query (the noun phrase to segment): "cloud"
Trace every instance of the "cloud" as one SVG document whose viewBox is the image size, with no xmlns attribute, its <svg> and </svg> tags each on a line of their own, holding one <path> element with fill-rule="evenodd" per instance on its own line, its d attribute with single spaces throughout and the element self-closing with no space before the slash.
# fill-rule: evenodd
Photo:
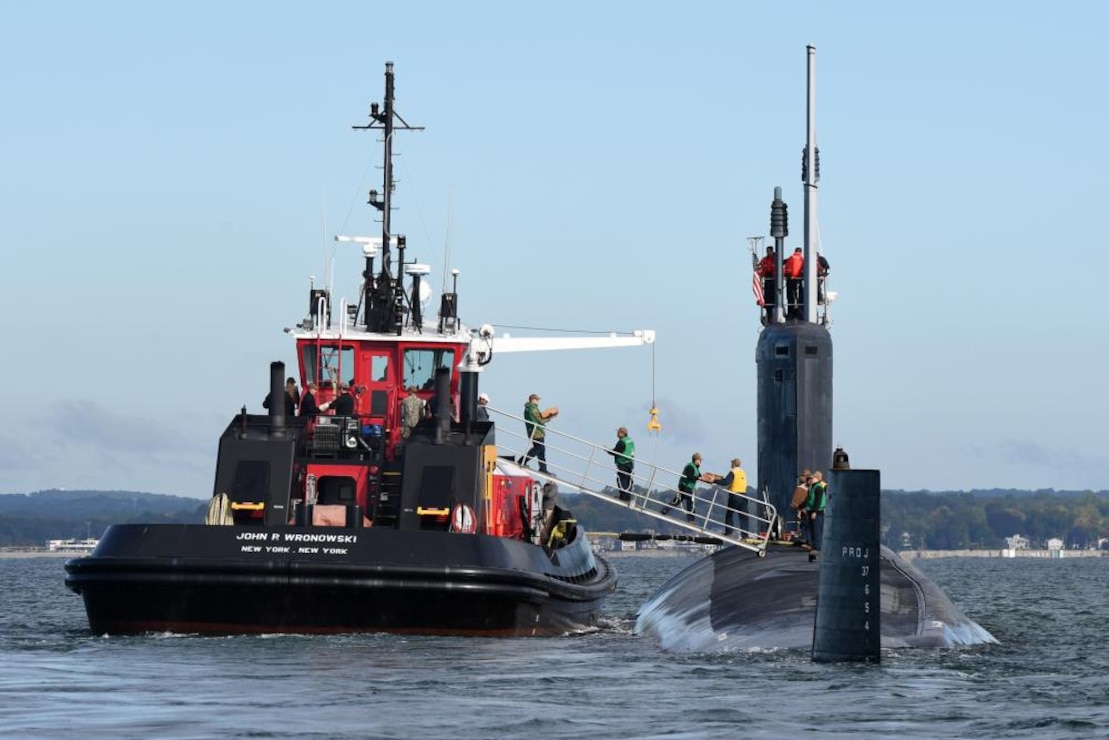
<svg viewBox="0 0 1109 740">
<path fill-rule="evenodd" d="M 192 495 L 208 495 L 213 462 L 210 429 L 204 425 L 173 417 L 180 425 L 169 423 L 161 418 L 148 418 L 121 413 L 90 400 L 62 399 L 34 415 L 35 424 L 20 424 L 17 437 L 10 429 L 0 439 L 0 491 L 28 491 L 61 486 L 71 488 L 144 490 Z"/>
<path fill-rule="evenodd" d="M 1006 439 L 999 443 L 995 449 L 984 451 L 991 456 L 999 458 L 1007 464 L 1016 465 L 1027 465 L 1072 473 L 1076 471 L 1097 473 L 1099 477 L 1109 473 L 1109 459 L 1102 456 L 1092 456 L 1073 449 L 1055 449 L 1032 440 L 1024 440 Z"/>
<path fill-rule="evenodd" d="M 56 450 L 51 446 L 40 444 L 29 435 L 21 433 L 19 437 L 7 434 L 0 436 L 0 471 L 4 471 L 4 477 L 40 470 L 54 464 L 57 458 Z M 0 486 L 1 491 L 5 486 Z"/>
<path fill-rule="evenodd" d="M 659 419 L 664 434 L 670 443 L 691 446 L 697 446 L 703 444 L 707 439 L 703 422 L 699 422 L 695 416 L 687 411 L 678 403 L 661 397 L 657 402 L 657 406 L 660 410 Z"/>
<path fill-rule="evenodd" d="M 55 439 L 68 444 L 96 448 L 107 454 L 112 453 L 131 458 L 136 454 L 176 454 L 197 446 L 196 440 L 190 441 L 182 430 L 167 425 L 160 420 L 143 418 L 125 415 L 88 400 L 63 399 L 57 402 L 46 418 L 46 422 Z"/>
</svg>

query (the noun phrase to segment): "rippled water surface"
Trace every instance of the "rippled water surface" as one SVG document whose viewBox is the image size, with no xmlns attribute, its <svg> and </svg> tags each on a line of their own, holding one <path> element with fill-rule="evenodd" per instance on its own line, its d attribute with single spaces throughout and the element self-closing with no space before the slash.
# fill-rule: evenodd
<svg viewBox="0 0 1109 740">
<path fill-rule="evenodd" d="M 922 567 L 968 616 L 985 626 L 1002 644 L 945 650 L 883 652 L 881 665 L 813 665 L 804 650 L 673 656 L 631 633 L 637 607 L 669 576 L 692 561 L 690 556 L 626 555 L 612 558 L 622 576 L 619 590 L 609 601 L 602 630 L 564 638 L 506 640 L 386 636 L 228 637 L 153 636 L 105 638 L 89 633 L 80 598 L 64 588 L 62 560 L 50 558 L 0 559 L 0 736 L 18 738 L 212 738 L 376 738 L 743 737 L 1052 738 L 1109 736 L 1108 559 L 1036 560 L 949 559 L 923 562 Z"/>
</svg>

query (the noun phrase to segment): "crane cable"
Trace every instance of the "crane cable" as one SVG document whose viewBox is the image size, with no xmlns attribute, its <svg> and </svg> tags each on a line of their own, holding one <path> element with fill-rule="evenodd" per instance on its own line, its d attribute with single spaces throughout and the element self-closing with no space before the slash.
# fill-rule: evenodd
<svg viewBox="0 0 1109 740">
<path fill-rule="evenodd" d="M 648 432 L 653 434 L 655 438 L 652 453 L 652 460 L 651 465 L 653 470 L 657 459 L 657 455 L 661 425 L 658 419 L 658 410 L 656 401 L 655 390 L 656 369 L 655 360 L 655 344 L 651 343 L 651 371 L 652 399 L 650 412 L 650 420 L 647 425 Z"/>
<path fill-rule="evenodd" d="M 654 432 L 657 436 L 661 431 L 661 425 L 658 419 L 659 412 L 657 406 L 655 394 L 655 346 L 653 342 L 651 348 L 652 356 L 651 360 L 652 398 L 650 413 L 651 418 L 647 425 L 647 431 Z"/>
</svg>

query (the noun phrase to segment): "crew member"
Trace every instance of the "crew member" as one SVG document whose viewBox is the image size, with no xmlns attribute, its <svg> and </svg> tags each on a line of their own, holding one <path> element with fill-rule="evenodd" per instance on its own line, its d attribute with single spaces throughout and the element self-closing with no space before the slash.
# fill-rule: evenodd
<svg viewBox="0 0 1109 740">
<path fill-rule="evenodd" d="M 289 377 L 286 382 L 285 391 L 285 399 L 286 417 L 295 417 L 297 408 L 299 397 L 295 378 Z M 264 409 L 269 409 L 271 404 L 271 394 L 267 394 L 262 404 Z"/>
<path fill-rule="evenodd" d="M 775 305 L 777 300 L 776 291 L 776 256 L 773 246 L 767 246 L 766 255 L 759 261 L 755 271 L 762 279 L 765 314 L 763 324 L 773 323 Z"/>
<path fill-rule="evenodd" d="M 355 386 L 348 384 L 343 388 L 341 393 L 331 401 L 320 405 L 320 410 L 325 411 L 331 409 L 336 416 L 354 416 L 356 408 L 356 396 L 361 394 L 364 390 L 364 386 Z"/>
<path fill-rule="evenodd" d="M 670 504 L 663 507 L 660 511 L 663 515 L 667 515 L 672 507 L 680 504 L 686 511 L 686 518 L 688 523 L 693 523 L 695 519 L 694 512 L 694 492 L 698 481 L 706 480 L 700 469 L 702 458 L 701 454 L 695 452 L 692 456 L 691 461 L 685 465 L 679 480 L 677 492 Z"/>
<path fill-rule="evenodd" d="M 747 487 L 747 477 L 741 466 L 741 461 L 738 457 L 731 460 L 731 467 L 729 473 L 722 478 L 718 478 L 715 482 L 716 485 L 728 491 L 728 497 L 723 536 L 731 536 L 732 531 L 733 513 L 735 517 L 737 526 L 739 525 L 743 502 L 742 495 L 746 493 Z M 743 527 L 739 527 L 741 536 Z"/>
<path fill-rule="evenodd" d="M 806 521 L 806 513 L 804 509 L 804 505 L 808 496 L 811 474 L 808 469 L 804 469 L 799 475 L 791 498 L 790 507 L 794 511 L 796 519 L 796 537 L 803 538 L 807 536 L 808 527 Z M 812 543 L 808 543 L 810 547 Z"/>
<path fill-rule="evenodd" d="M 631 501 L 632 475 L 634 467 L 635 444 L 628 434 L 627 428 L 622 426 L 617 429 L 617 441 L 612 449 L 607 452 L 614 456 L 617 474 L 618 494 L 621 501 Z"/>
<path fill-rule="evenodd" d="M 304 417 L 309 417 L 316 416 L 320 411 L 319 407 L 316 401 L 317 386 L 315 382 L 310 382 L 306 384 L 306 390 L 304 395 L 300 402 L 299 416 Z"/>
<path fill-rule="evenodd" d="M 796 319 L 802 317 L 802 291 L 804 256 L 801 248 L 797 247 L 794 251 L 783 263 L 783 272 L 786 279 L 787 295 L 787 317 Z"/>
<path fill-rule="evenodd" d="M 818 294 L 818 304 L 823 305 L 825 302 L 825 285 L 826 277 L 830 271 L 830 266 L 828 261 L 823 255 L 818 252 L 817 257 Z"/>
<path fill-rule="evenodd" d="M 824 513 L 827 501 L 827 486 L 823 479 L 821 471 L 815 471 L 812 475 L 812 482 L 804 506 L 806 513 L 812 550 L 809 557 L 810 561 L 815 559 L 815 553 L 820 550 L 823 529 Z"/>
<path fill-rule="evenodd" d="M 417 385 L 410 385 L 407 389 L 408 394 L 401 403 L 401 438 L 405 441 L 410 437 L 413 430 L 426 413 L 424 401 L 417 394 Z"/>
<path fill-rule="evenodd" d="M 545 424 L 558 413 L 557 407 L 552 407 L 546 410 L 540 410 L 538 403 L 540 396 L 533 392 L 526 403 L 523 415 L 525 422 L 525 428 L 531 447 L 525 455 L 517 461 L 525 467 L 531 457 L 538 459 L 539 472 L 548 474 L 545 445 Z"/>
<path fill-rule="evenodd" d="M 477 406 L 474 419 L 476 421 L 489 421 L 490 418 L 488 410 L 489 396 L 485 393 L 480 393 L 477 400 Z"/>
</svg>

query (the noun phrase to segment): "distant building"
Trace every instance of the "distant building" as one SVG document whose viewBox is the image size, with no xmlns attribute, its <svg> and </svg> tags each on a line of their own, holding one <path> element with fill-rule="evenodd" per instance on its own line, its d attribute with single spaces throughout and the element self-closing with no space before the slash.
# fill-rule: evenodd
<svg viewBox="0 0 1109 740">
<path fill-rule="evenodd" d="M 1013 550 L 1028 549 L 1031 542 L 1026 538 L 1018 534 L 1005 538 L 1009 549 Z"/>
<path fill-rule="evenodd" d="M 64 552 L 80 554 L 89 554 L 96 546 L 99 540 L 90 538 L 84 539 L 60 539 L 48 540 L 46 544 L 49 552 Z"/>
</svg>

